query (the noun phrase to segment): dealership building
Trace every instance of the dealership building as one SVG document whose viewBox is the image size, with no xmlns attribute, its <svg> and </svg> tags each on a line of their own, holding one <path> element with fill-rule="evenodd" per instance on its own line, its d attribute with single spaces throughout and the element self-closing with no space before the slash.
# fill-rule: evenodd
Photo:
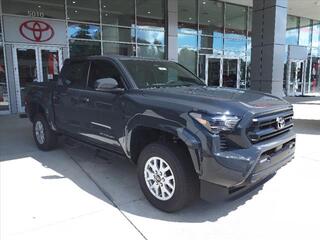
<svg viewBox="0 0 320 240">
<path fill-rule="evenodd" d="M 63 60 L 69 57 L 90 55 L 113 54 L 177 61 L 202 78 L 208 85 L 257 90 L 283 96 L 320 95 L 320 0 L 224 0 L 82 0 L 1 0 L 0 13 L 1 26 L 0 37 L 0 114 L 24 112 L 24 96 L 28 83 L 51 81 L 57 79 Z"/>
</svg>

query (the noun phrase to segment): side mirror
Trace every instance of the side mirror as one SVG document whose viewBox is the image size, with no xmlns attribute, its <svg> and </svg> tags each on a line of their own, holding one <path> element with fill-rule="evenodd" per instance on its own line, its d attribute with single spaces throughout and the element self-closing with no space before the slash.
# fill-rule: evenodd
<svg viewBox="0 0 320 240">
<path fill-rule="evenodd" d="M 108 91 L 118 89 L 118 82 L 113 78 L 104 78 L 96 80 L 95 85 L 95 90 L 100 91 Z"/>
</svg>

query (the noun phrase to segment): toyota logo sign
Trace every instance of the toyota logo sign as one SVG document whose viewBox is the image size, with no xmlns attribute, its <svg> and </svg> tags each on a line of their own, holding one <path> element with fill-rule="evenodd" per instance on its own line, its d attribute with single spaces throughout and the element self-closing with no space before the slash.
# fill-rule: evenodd
<svg viewBox="0 0 320 240">
<path fill-rule="evenodd" d="M 45 42 L 51 40 L 54 35 L 54 29 L 47 23 L 43 21 L 35 20 L 24 21 L 20 26 L 20 33 L 24 38 L 34 42 Z"/>
</svg>

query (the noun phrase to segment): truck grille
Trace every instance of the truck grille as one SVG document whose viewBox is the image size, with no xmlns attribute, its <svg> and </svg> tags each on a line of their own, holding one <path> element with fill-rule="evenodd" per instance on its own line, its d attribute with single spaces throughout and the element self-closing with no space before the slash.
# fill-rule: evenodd
<svg viewBox="0 0 320 240">
<path fill-rule="evenodd" d="M 249 139 L 252 143 L 257 143 L 266 140 L 284 133 L 289 131 L 292 129 L 293 125 L 293 110 L 288 110 L 290 111 L 286 111 L 258 116 L 252 119 L 252 123 L 251 125 L 247 130 L 247 135 Z"/>
</svg>

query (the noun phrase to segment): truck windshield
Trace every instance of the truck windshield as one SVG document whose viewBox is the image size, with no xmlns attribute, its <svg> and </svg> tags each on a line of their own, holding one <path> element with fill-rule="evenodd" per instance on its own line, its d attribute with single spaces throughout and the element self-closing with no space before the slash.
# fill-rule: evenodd
<svg viewBox="0 0 320 240">
<path fill-rule="evenodd" d="M 188 71 L 179 65 L 173 62 L 158 61 L 142 60 L 121 60 L 122 64 L 126 67 L 129 73 L 130 73 L 138 88 L 170 87 L 185 86 L 205 86 L 204 82 Z"/>
</svg>

